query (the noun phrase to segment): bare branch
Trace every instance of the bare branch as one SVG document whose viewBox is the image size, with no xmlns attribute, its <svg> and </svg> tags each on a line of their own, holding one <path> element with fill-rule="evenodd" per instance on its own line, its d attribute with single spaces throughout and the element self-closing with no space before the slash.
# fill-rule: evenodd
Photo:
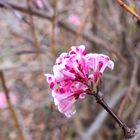
<svg viewBox="0 0 140 140">
<path fill-rule="evenodd" d="M 118 4 L 125 10 L 132 15 L 138 19 L 136 20 L 139 20 L 140 22 L 140 15 L 139 15 L 131 8 L 124 3 L 123 0 L 117 0 Z"/>
<path fill-rule="evenodd" d="M 104 122 L 108 115 L 108 113 L 103 109 L 100 113 L 96 118 L 95 120 L 83 135 L 82 138 L 82 140 L 89 139 L 87 140 L 91 140 L 93 135 L 99 130 Z M 119 92 L 118 92 L 114 95 L 113 96 L 109 101 L 108 104 L 112 109 L 125 94 L 125 92 L 127 88 L 126 87 L 123 89 Z"/>
<path fill-rule="evenodd" d="M 15 112 L 14 108 L 10 99 L 8 88 L 7 88 L 5 80 L 4 75 L 2 71 L 0 71 L 0 76 L 3 88 L 6 98 L 7 103 L 9 108 L 9 112 L 10 111 L 14 121 L 16 127 L 19 133 L 20 140 L 26 140 L 23 132 L 18 119 L 17 116 L 16 112 Z"/>
</svg>

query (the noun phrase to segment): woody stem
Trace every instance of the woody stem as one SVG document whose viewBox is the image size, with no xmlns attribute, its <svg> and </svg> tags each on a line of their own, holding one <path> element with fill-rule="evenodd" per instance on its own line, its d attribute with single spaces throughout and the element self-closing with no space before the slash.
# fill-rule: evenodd
<svg viewBox="0 0 140 140">
<path fill-rule="evenodd" d="M 131 130 L 133 129 L 131 129 L 123 122 L 121 120 L 112 110 L 107 104 L 104 100 L 102 96 L 98 94 L 98 90 L 94 90 L 96 91 L 93 91 L 90 93 L 87 94 L 94 96 L 98 104 L 99 104 L 110 114 L 119 125 L 122 129 L 124 133 L 126 139 L 127 138 L 133 137 L 133 136 L 135 132 L 133 131 Z"/>
<path fill-rule="evenodd" d="M 0 70 L 0 77 L 1 83 L 3 87 L 5 95 L 9 109 L 9 110 L 11 113 L 11 115 L 14 121 L 16 127 L 19 133 L 19 139 L 22 140 L 26 140 L 25 135 L 24 137 L 24 133 L 20 125 L 16 112 L 14 108 L 10 99 L 9 92 L 9 91 L 6 84 L 5 77 L 3 71 Z"/>
</svg>

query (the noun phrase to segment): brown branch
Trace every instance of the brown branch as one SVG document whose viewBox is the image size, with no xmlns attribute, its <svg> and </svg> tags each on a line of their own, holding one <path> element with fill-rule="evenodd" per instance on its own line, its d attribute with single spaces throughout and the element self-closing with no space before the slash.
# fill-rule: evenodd
<svg viewBox="0 0 140 140">
<path fill-rule="evenodd" d="M 50 20 L 52 20 L 52 16 L 50 16 L 36 9 L 30 9 L 30 10 L 32 14 L 32 15 L 42 18 Z M 7 5 L 8 5 L 13 8 L 13 9 L 21 12 L 26 13 L 28 14 L 29 12 L 28 8 L 24 6 L 17 5 L 7 2 L 6 1 Z M 7 6 L 5 6 L 0 0 L 0 8 L 6 8 L 7 10 Z"/>
<path fill-rule="evenodd" d="M 135 136 L 136 134 L 136 130 L 133 128 L 131 129 L 123 122 L 121 120 L 112 110 L 107 104 L 103 98 L 103 96 L 99 94 L 99 87 L 102 81 L 101 80 L 103 79 L 99 78 L 98 78 L 95 85 L 93 87 L 89 87 L 89 89 L 91 90 L 87 91 L 87 94 L 95 97 L 97 103 L 101 105 L 114 119 L 122 129 L 124 133 L 125 138 L 130 138 Z"/>
<path fill-rule="evenodd" d="M 12 30 L 10 30 L 10 34 L 17 38 L 24 40 L 28 43 L 32 45 L 30 46 L 34 46 L 34 44 L 33 40 L 31 36 L 26 34 L 27 35 L 19 33 Z"/>
<path fill-rule="evenodd" d="M 94 96 L 98 104 L 99 104 L 110 114 L 119 125 L 122 129 L 124 133 L 125 138 L 130 138 L 135 136 L 136 134 L 136 132 L 134 128 L 130 129 L 125 123 L 120 120 L 120 119 L 112 110 L 107 104 L 104 100 L 102 96 L 100 95 L 98 90 L 92 90 L 94 91 L 87 93 L 90 95 Z"/>
<path fill-rule="evenodd" d="M 118 4 L 125 10 L 132 15 L 137 18 L 138 21 L 140 21 L 140 15 L 135 12 L 137 11 L 135 11 L 131 8 L 128 6 L 126 6 L 128 5 L 124 3 L 123 0 L 117 0 Z"/>
<path fill-rule="evenodd" d="M 44 53 L 43 50 L 35 51 L 37 50 L 21 50 L 23 51 L 18 51 L 14 54 L 18 55 L 22 55 L 33 54 L 41 53 L 42 55 Z"/>
<path fill-rule="evenodd" d="M 27 6 L 27 8 L 29 15 L 31 27 L 32 35 L 34 42 L 34 44 L 37 50 L 40 48 L 40 45 L 37 38 L 36 33 L 34 21 L 33 19 L 33 15 L 31 9 L 30 0 L 26 0 Z"/>
<path fill-rule="evenodd" d="M 57 56 L 56 43 L 55 28 L 56 30 L 56 22 L 57 8 L 57 0 L 53 0 L 53 5 L 52 3 L 53 8 L 53 12 L 52 25 L 52 30 L 51 43 L 51 49 L 55 57 Z"/>
<path fill-rule="evenodd" d="M 15 125 L 15 126 L 17 129 L 19 133 L 19 137 L 21 137 L 18 139 L 23 140 L 25 140 L 24 132 L 22 130 L 20 125 L 15 111 L 10 99 L 8 88 L 7 88 L 5 80 L 4 75 L 2 71 L 0 71 L 0 75 L 1 81 L 3 88 L 6 98 L 7 103 L 9 108 L 9 112 L 10 111 L 14 121 Z"/>
<path fill-rule="evenodd" d="M 98 115 L 94 120 L 93 123 L 92 122 L 89 128 L 87 128 L 87 129 L 84 133 L 82 137 L 82 140 L 88 139 L 86 140 L 92 140 L 92 136 L 93 138 L 94 136 L 102 127 L 104 122 L 108 116 L 109 115 L 103 108 L 100 113 Z M 110 108 L 114 108 L 124 95 L 125 95 L 127 87 L 124 88 L 116 92 L 115 93 L 111 98 L 107 100 L 107 102 L 110 107 Z M 104 93 L 100 93 L 103 95 L 104 95 Z M 121 85 L 120 86 L 121 88 Z"/>
</svg>

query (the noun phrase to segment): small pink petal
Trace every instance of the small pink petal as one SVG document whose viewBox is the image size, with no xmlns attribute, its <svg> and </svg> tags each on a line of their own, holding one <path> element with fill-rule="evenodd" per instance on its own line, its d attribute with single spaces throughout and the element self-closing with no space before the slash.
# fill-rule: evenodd
<svg viewBox="0 0 140 140">
<path fill-rule="evenodd" d="M 114 63 L 111 59 L 108 63 L 108 66 L 112 71 L 114 67 Z"/>
<path fill-rule="evenodd" d="M 68 54 L 66 53 L 62 53 L 56 60 L 56 64 L 61 64 L 63 60 L 67 57 Z"/>
<path fill-rule="evenodd" d="M 75 79 L 75 75 L 72 73 L 66 70 L 62 70 L 61 72 L 66 76 L 72 79 Z"/>
<path fill-rule="evenodd" d="M 50 84 L 52 82 L 54 82 L 54 76 L 50 74 L 45 74 L 47 82 Z"/>
<path fill-rule="evenodd" d="M 75 102 L 76 101 L 74 97 L 70 97 L 68 98 L 67 98 L 63 100 L 61 100 L 61 101 L 58 105 L 58 110 L 63 113 L 65 113 L 73 108 L 72 107 L 72 106 Z"/>
<path fill-rule="evenodd" d="M 61 81 L 64 77 L 64 76 L 61 72 L 61 70 L 59 66 L 55 65 L 54 64 L 53 70 L 55 79 L 57 80 L 55 81 Z"/>
</svg>

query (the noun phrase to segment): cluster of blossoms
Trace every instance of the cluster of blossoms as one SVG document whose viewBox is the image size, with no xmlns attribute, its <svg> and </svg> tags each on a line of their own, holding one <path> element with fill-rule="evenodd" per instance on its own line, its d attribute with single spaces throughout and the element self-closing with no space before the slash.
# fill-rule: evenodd
<svg viewBox="0 0 140 140">
<path fill-rule="evenodd" d="M 60 112 L 64 113 L 67 117 L 71 117 L 76 111 L 73 109 L 72 105 L 79 99 L 84 99 L 88 90 L 96 84 L 98 77 L 101 77 L 106 67 L 108 67 L 113 70 L 114 64 L 107 55 L 92 53 L 87 53 L 84 45 L 82 45 L 78 47 L 71 47 L 71 49 L 69 53 L 63 53 L 56 59 L 56 63 L 53 67 L 53 75 L 49 74 L 45 74 L 47 78 L 47 82 L 49 83 L 50 87 L 52 90 L 52 95 L 54 99 L 54 102 Z"/>
</svg>

